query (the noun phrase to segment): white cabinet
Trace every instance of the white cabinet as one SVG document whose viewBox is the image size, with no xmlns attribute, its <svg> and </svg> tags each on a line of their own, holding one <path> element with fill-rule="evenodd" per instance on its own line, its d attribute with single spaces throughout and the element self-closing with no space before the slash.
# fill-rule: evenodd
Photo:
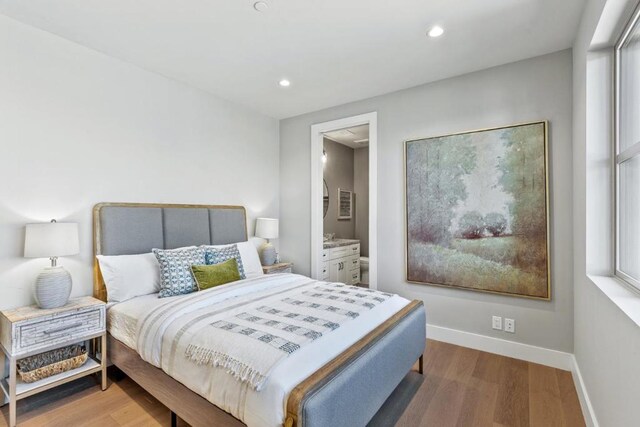
<svg viewBox="0 0 640 427">
<path fill-rule="evenodd" d="M 358 251 L 358 255 L 352 255 L 348 257 L 348 261 L 349 271 L 348 280 L 351 281 L 346 283 L 353 285 L 356 285 L 360 283 L 360 257 Z"/>
<path fill-rule="evenodd" d="M 337 258 L 339 259 L 329 261 L 329 280 L 332 282 L 338 282 L 347 284 L 350 284 L 349 275 L 348 265 L 345 258 Z"/>
<path fill-rule="evenodd" d="M 329 262 L 325 262 L 323 263 L 322 274 L 322 280 L 329 281 L 330 279 L 330 269 Z"/>
<path fill-rule="evenodd" d="M 330 258 L 331 249 L 323 249 L 322 258 L 323 262 L 327 262 L 331 259 Z"/>
<path fill-rule="evenodd" d="M 323 250 L 323 258 L 325 261 L 323 264 L 323 280 L 327 280 L 333 282 L 338 282 L 352 285 L 356 285 L 360 283 L 360 244 L 353 244 L 351 245 L 328 249 Z"/>
</svg>

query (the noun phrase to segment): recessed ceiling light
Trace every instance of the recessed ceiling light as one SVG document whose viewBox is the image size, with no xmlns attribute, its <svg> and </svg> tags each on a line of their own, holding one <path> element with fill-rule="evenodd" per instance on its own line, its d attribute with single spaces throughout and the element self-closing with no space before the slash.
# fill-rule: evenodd
<svg viewBox="0 0 640 427">
<path fill-rule="evenodd" d="M 279 85 L 282 87 L 289 87 L 291 85 L 290 81 L 286 79 L 283 79 L 279 81 Z"/>
<path fill-rule="evenodd" d="M 253 6 L 256 11 L 261 12 L 265 11 L 267 10 L 269 6 L 268 5 L 265 1 L 256 1 Z"/>
<path fill-rule="evenodd" d="M 431 37 L 434 38 L 439 37 L 444 34 L 444 30 L 442 27 L 438 26 L 434 26 L 429 30 L 427 34 Z"/>
</svg>

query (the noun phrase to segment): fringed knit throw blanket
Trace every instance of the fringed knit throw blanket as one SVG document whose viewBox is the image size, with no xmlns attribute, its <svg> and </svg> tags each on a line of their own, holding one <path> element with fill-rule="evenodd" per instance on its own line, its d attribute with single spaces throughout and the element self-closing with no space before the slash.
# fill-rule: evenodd
<svg viewBox="0 0 640 427">
<path fill-rule="evenodd" d="M 272 371 L 280 361 L 304 346 L 339 328 L 343 323 L 359 316 L 361 312 L 369 310 L 392 296 L 391 294 L 334 283 L 316 282 L 315 286 L 301 291 L 284 294 L 281 298 L 258 301 L 248 305 L 234 315 L 223 317 L 194 334 L 186 349 L 186 357 L 198 364 L 204 364 L 223 368 L 237 379 L 250 385 L 254 390 L 259 391 Z"/>
</svg>

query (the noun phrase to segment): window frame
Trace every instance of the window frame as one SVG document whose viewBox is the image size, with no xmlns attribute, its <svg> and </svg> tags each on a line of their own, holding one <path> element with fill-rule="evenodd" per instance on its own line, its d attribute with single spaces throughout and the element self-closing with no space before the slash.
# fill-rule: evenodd
<svg viewBox="0 0 640 427">
<path fill-rule="evenodd" d="M 631 17 L 624 27 L 620 36 L 614 47 L 614 98 L 613 106 L 614 124 L 613 128 L 614 138 L 613 148 L 614 184 L 614 213 L 613 217 L 614 223 L 614 275 L 638 290 L 640 290 L 640 281 L 625 273 L 620 268 L 620 241 L 619 237 L 620 227 L 619 221 L 620 209 L 620 165 L 625 162 L 640 156 L 640 140 L 635 142 L 622 152 L 620 152 L 620 105 L 621 101 L 620 94 L 620 82 L 621 68 L 620 64 L 621 50 L 636 25 L 640 25 L 640 3 L 632 13 Z"/>
</svg>

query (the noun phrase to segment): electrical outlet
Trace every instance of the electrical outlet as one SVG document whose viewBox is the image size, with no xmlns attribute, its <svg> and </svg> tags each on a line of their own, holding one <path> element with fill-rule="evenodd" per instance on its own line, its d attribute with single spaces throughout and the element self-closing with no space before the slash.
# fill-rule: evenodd
<svg viewBox="0 0 640 427">
<path fill-rule="evenodd" d="M 515 333 L 515 320 L 513 319 L 505 318 L 505 324 L 504 331 L 507 332 L 511 333 Z"/>
<path fill-rule="evenodd" d="M 502 330 L 502 317 L 497 316 L 493 316 L 492 319 L 492 328 L 498 330 Z"/>
</svg>

